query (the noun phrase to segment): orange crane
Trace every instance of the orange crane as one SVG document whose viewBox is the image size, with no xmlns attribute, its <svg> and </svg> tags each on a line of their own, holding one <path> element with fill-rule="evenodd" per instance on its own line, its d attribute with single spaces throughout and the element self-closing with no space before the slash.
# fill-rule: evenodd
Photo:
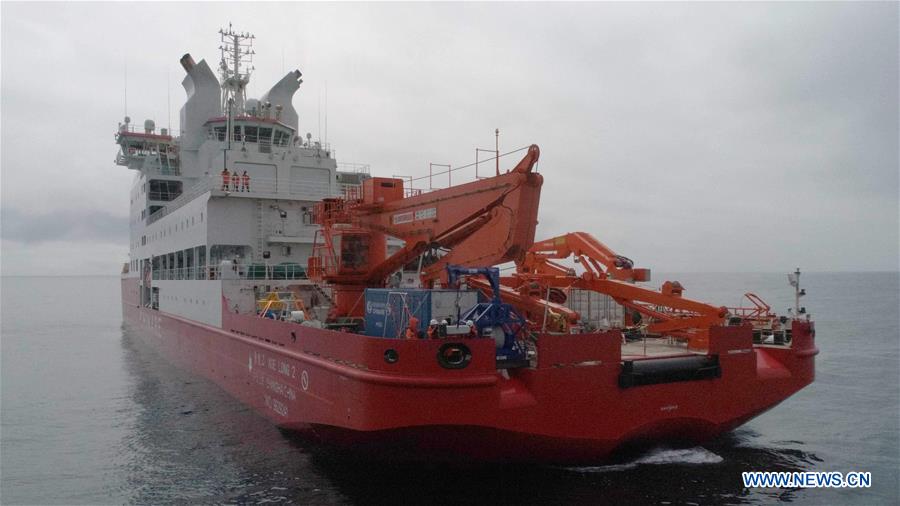
<svg viewBox="0 0 900 506">
<path fill-rule="evenodd" d="M 550 294 L 551 289 L 582 289 L 608 295 L 621 305 L 634 311 L 652 321 L 646 327 L 647 333 L 673 336 L 688 339 L 692 347 L 705 347 L 709 326 L 722 324 L 730 312 L 725 307 L 716 307 L 682 297 L 683 287 L 677 282 L 666 281 L 659 292 L 638 286 L 633 282 L 650 280 L 649 269 L 635 269 L 631 260 L 615 253 L 591 235 L 583 232 L 575 232 L 535 243 L 518 264 L 515 275 L 501 279 L 512 291 L 522 291 L 523 287 L 538 285 L 542 293 Z M 571 257 L 586 270 L 581 275 L 556 261 Z M 532 301 L 522 308 L 525 313 L 535 314 L 533 305 L 543 303 Z M 575 322 L 577 314 L 563 312 L 569 322 Z M 522 301 L 510 301 L 515 305 Z"/>
<path fill-rule="evenodd" d="M 565 235 L 534 243 L 522 262 L 517 266 L 520 273 L 546 274 L 567 274 L 569 269 L 553 261 L 553 259 L 562 259 L 573 256 L 576 262 L 580 263 L 597 277 L 610 278 L 625 281 L 650 281 L 650 269 L 633 269 L 633 262 L 626 257 L 617 254 L 590 234 L 583 232 L 574 232 Z"/>
<path fill-rule="evenodd" d="M 521 260 L 533 242 L 543 177 L 532 170 L 541 155 L 537 145 L 531 145 L 520 163 L 504 174 L 448 188 L 406 197 L 402 179 L 372 178 L 364 181 L 361 194 L 323 200 L 314 207 L 313 219 L 321 228 L 317 233 L 308 267 L 309 276 L 314 281 L 325 281 L 333 287 L 334 302 L 329 318 L 360 318 L 364 312 L 363 296 L 365 287 L 383 287 L 387 278 L 404 265 L 429 251 L 446 250 L 446 254 L 434 257 L 434 262 L 424 267 L 422 276 L 425 286 L 432 286 L 436 281 L 447 282 L 446 266 L 452 264 L 471 267 L 486 266 Z M 387 237 L 399 238 L 404 244 L 399 250 L 387 257 Z"/>
<path fill-rule="evenodd" d="M 361 318 L 364 313 L 363 293 L 366 287 L 384 287 L 389 276 L 416 258 L 431 258 L 421 271 L 423 286 L 432 287 L 436 282 L 447 283 L 447 265 L 481 267 L 516 262 L 516 274 L 501 278 L 500 294 L 503 300 L 519 309 L 529 321 L 546 329 L 549 319 L 563 328 L 580 320 L 577 312 L 565 306 L 565 291 L 573 288 L 593 291 L 611 296 L 619 304 L 646 318 L 648 333 L 685 338 L 695 347 L 704 347 L 710 326 L 722 324 L 730 312 L 724 307 L 716 307 L 682 297 L 683 286 L 676 282 L 666 282 L 660 291 L 643 288 L 634 283 L 650 280 L 650 269 L 635 268 L 631 260 L 618 254 L 586 232 L 575 232 L 535 243 L 534 236 L 543 177 L 532 170 L 539 158 L 539 148 L 533 144 L 519 163 L 504 174 L 456 186 L 408 196 L 402 178 L 373 178 L 365 180 L 360 191 L 318 202 L 313 211 L 313 220 L 319 227 L 307 268 L 312 281 L 329 283 L 335 299 L 328 319 Z M 558 261 L 571 257 L 585 269 L 580 275 Z M 403 245 L 390 256 L 386 253 L 388 236 L 401 240 Z M 483 280 L 471 278 L 468 285 L 483 291 L 489 288 Z"/>
</svg>

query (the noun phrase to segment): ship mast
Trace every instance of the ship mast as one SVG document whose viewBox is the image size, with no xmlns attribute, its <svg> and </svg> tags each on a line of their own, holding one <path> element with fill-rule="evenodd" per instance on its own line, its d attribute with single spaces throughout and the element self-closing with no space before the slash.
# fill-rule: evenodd
<svg viewBox="0 0 900 506">
<path fill-rule="evenodd" d="M 794 308 L 789 308 L 789 312 L 793 314 L 795 318 L 799 319 L 802 315 L 807 313 L 806 308 L 800 306 L 800 298 L 806 295 L 806 290 L 800 287 L 800 276 L 801 272 L 798 266 L 794 273 L 788 274 L 788 279 L 791 286 L 795 288 L 795 303 Z M 809 315 L 807 315 L 807 319 L 809 319 Z"/>
<path fill-rule="evenodd" d="M 222 93 L 222 111 L 229 110 L 229 102 L 233 113 L 243 114 L 246 100 L 246 87 L 249 81 L 251 72 L 256 69 L 252 65 L 252 60 L 255 53 L 252 47 L 255 36 L 249 33 L 234 31 L 230 22 L 227 30 L 220 29 L 221 44 L 219 47 L 221 54 L 220 68 Z"/>
</svg>

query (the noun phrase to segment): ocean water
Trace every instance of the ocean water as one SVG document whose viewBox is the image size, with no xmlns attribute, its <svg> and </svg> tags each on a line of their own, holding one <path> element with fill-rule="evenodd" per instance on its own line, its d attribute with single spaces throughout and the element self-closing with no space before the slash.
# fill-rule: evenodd
<svg viewBox="0 0 900 506">
<path fill-rule="evenodd" d="M 780 501 L 802 504 L 899 504 L 900 496 L 900 278 L 897 273 L 807 273 L 802 280 L 809 294 L 803 301 L 817 323 L 817 382 L 743 427 L 701 447 L 649 449 L 590 467 L 373 465 L 310 448 L 229 397 L 215 385 L 168 364 L 121 322 L 119 283 L 117 277 L 3 278 L 0 282 L 0 501 L 4 504 L 165 504 L 169 503 L 430 504 L 765 504 Z M 758 293 L 781 312 L 792 303 L 792 292 L 783 274 L 654 274 L 655 280 L 678 279 L 686 288 L 685 296 L 735 306 L 744 290 Z M 741 483 L 742 470 L 871 471 L 873 483 L 870 489 L 746 490 Z"/>
</svg>

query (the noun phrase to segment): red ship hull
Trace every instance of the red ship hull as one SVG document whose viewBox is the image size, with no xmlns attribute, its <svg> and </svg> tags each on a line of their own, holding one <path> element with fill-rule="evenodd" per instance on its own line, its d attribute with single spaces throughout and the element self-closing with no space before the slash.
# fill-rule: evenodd
<svg viewBox="0 0 900 506">
<path fill-rule="evenodd" d="M 711 329 L 708 355 L 717 359 L 721 372 L 716 378 L 628 387 L 619 386 L 623 365 L 620 331 L 574 335 L 544 334 L 537 339 L 537 365 L 501 373 L 496 370 L 494 343 L 492 339 L 465 339 L 473 358 L 465 369 L 448 370 L 435 360 L 443 340 L 406 340 L 375 338 L 230 313 L 224 315 L 221 329 L 146 308 L 129 299 L 137 279 L 123 279 L 123 312 L 126 323 L 143 330 L 139 333 L 172 362 L 207 378 L 284 429 L 306 433 L 328 443 L 380 455 L 422 459 L 572 463 L 599 462 L 620 446 L 636 442 L 681 441 L 702 442 L 738 426 L 776 405 L 814 380 L 815 344 L 813 323 L 794 320 L 790 347 L 754 346 L 750 327 L 718 327 Z M 384 357 L 387 350 L 395 350 L 399 360 L 390 364 Z"/>
</svg>

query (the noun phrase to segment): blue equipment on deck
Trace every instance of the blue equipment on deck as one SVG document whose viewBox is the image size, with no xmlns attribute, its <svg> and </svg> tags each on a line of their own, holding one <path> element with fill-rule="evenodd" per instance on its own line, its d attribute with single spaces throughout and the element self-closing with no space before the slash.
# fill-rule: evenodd
<svg viewBox="0 0 900 506">
<path fill-rule="evenodd" d="M 472 290 L 465 291 L 444 289 L 444 290 L 407 288 L 367 288 L 364 293 L 365 303 L 365 334 L 374 337 L 402 338 L 408 326 L 410 316 L 414 316 L 420 321 L 418 331 L 424 334 L 431 319 L 457 321 L 459 316 L 479 301 L 479 292 Z"/>
<path fill-rule="evenodd" d="M 495 267 L 470 268 L 457 265 L 447 265 L 449 286 L 457 286 L 460 276 L 484 276 L 490 284 L 492 291 L 490 302 L 480 302 L 460 316 L 460 321 L 473 320 L 479 335 L 493 337 L 496 343 L 498 367 L 513 367 L 527 364 L 527 355 L 525 347 L 518 337 L 522 334 L 527 321 L 509 304 L 501 302 L 500 294 L 499 269 Z"/>
</svg>

